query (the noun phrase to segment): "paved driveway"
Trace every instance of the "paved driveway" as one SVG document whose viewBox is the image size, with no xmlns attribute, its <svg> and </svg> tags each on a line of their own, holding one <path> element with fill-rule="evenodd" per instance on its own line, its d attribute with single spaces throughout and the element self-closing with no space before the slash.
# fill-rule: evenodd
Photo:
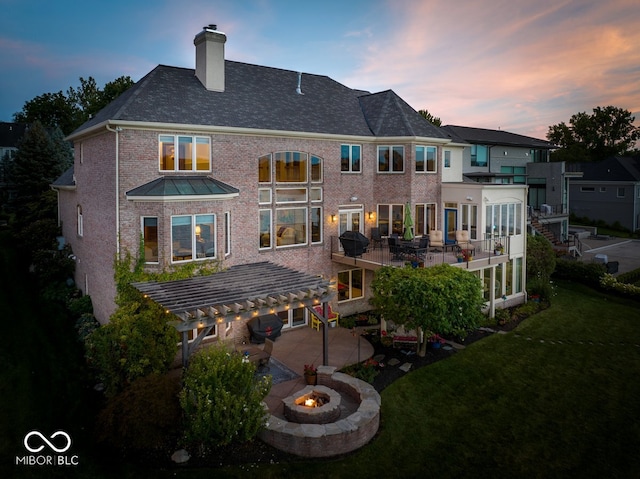
<svg viewBox="0 0 640 479">
<path fill-rule="evenodd" d="M 583 245 L 583 261 L 593 261 L 595 255 L 606 255 L 609 262 L 614 261 L 619 261 L 619 266 L 618 274 L 634 270 L 640 268 L 640 240 L 634 240 L 617 238 L 605 239 L 607 240 L 589 238 L 582 241 Z"/>
</svg>

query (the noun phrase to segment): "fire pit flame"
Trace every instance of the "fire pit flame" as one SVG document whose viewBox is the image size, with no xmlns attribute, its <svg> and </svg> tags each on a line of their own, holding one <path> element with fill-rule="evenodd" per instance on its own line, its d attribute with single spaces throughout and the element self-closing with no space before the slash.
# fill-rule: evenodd
<svg viewBox="0 0 640 479">
<path fill-rule="evenodd" d="M 315 399 L 311 398 L 307 399 L 306 398 L 304 405 L 308 407 L 314 407 L 316 406 L 316 402 Z"/>
</svg>

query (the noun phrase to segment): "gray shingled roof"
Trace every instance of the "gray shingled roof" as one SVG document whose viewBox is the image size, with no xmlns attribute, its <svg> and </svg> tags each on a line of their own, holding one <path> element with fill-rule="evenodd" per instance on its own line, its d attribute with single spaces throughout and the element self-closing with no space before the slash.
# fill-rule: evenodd
<svg viewBox="0 0 640 479">
<path fill-rule="evenodd" d="M 130 190 L 125 194 L 129 197 L 155 197 L 178 196 L 222 195 L 238 194 L 239 190 L 220 181 L 206 176 L 165 176 Z"/>
<path fill-rule="evenodd" d="M 590 182 L 597 181 L 612 182 L 610 181 L 629 182 L 640 182 L 640 157 L 622 157 L 614 156 L 598 162 L 590 162 L 578 163 L 572 166 L 573 169 L 583 172 L 583 177 L 572 181 L 586 181 Z"/>
<path fill-rule="evenodd" d="M 441 128 L 450 133 L 452 138 L 458 138 L 472 144 L 494 145 L 513 146 L 537 149 L 554 149 L 558 147 L 547 141 L 501 130 L 495 130 L 469 127 L 452 125 L 447 125 Z"/>
<path fill-rule="evenodd" d="M 52 187 L 65 188 L 70 188 L 76 186 L 75 182 L 74 173 L 74 166 L 71 166 L 56 179 L 51 185 Z"/>
<path fill-rule="evenodd" d="M 382 137 L 389 136 L 413 136 L 437 138 L 449 138 L 446 133 L 426 120 L 395 93 L 391 89 L 378 93 L 360 97 L 360 101 L 364 115 L 368 122 L 370 128 L 374 135 Z"/>
<path fill-rule="evenodd" d="M 373 95 L 346 87 L 326 76 L 303 73 L 301 77 L 301 95 L 296 93 L 299 72 L 230 61 L 225 62 L 225 92 L 207 91 L 196 77 L 194 70 L 160 65 L 75 131 L 72 136 L 86 129 L 109 120 L 186 124 L 358 136 L 418 136 L 447 138 L 447 134 L 429 123 L 393 92 L 388 91 Z"/>
</svg>

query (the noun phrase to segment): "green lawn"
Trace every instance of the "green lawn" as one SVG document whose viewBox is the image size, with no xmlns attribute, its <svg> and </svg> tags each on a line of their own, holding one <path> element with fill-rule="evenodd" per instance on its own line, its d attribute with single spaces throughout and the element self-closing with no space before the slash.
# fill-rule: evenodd
<svg viewBox="0 0 640 479">
<path fill-rule="evenodd" d="M 0 316 L 4 324 L 0 353 L 3 367 L 0 377 L 0 445 L 1 456 L 0 477 L 258 477 L 265 478 L 304 477 L 395 478 L 432 477 L 515 478 L 528 477 L 623 478 L 640 477 L 640 303 L 621 300 L 577 285 L 559 283 L 552 307 L 529 319 L 512 333 L 490 336 L 447 359 L 411 373 L 384 390 L 380 433 L 370 444 L 346 458 L 264 466 L 247 465 L 223 470 L 174 469 L 167 471 L 143 471 L 121 464 L 116 456 L 108 461 L 111 474 L 107 474 L 92 447 L 92 402 L 97 400 L 88 388 L 80 350 L 72 325 L 55 304 L 34 301 L 27 276 L 20 274 L 13 255 L 0 254 L 4 287 L 0 289 Z M 26 470 L 13 466 L 14 456 L 24 452 L 21 439 L 34 428 L 49 434 L 61 428 L 71 435 L 82 466 L 72 469 Z"/>
<path fill-rule="evenodd" d="M 315 477 L 491 477 L 575 477 L 640 478 L 640 380 L 640 349 L 639 304 L 607 296 L 577 285 L 561 284 L 551 308 L 527 320 L 515 331 L 505 335 L 492 335 L 448 359 L 409 374 L 383 392 L 382 424 L 379 435 L 371 444 L 345 459 L 321 463 L 317 462 L 256 469 L 260 477 L 304 476 Z M 246 471 L 228 471 L 240 477 Z"/>
</svg>

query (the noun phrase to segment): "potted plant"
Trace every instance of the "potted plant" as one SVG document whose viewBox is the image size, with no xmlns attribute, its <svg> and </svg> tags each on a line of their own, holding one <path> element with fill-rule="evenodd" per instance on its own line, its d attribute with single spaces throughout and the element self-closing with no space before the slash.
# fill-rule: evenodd
<svg viewBox="0 0 640 479">
<path fill-rule="evenodd" d="M 463 249 L 465 250 L 462 250 L 463 260 L 467 262 L 473 260 L 473 254 L 472 250 L 467 249 Z"/>
<path fill-rule="evenodd" d="M 316 385 L 317 383 L 317 368 L 312 364 L 305 364 L 304 367 L 304 376 L 307 384 L 310 385 Z"/>
<path fill-rule="evenodd" d="M 456 254 L 457 261 L 458 263 L 462 263 L 464 260 L 464 256 L 462 252 L 461 251 Z"/>
<path fill-rule="evenodd" d="M 499 242 L 495 243 L 494 252 L 495 255 L 499 255 L 503 254 L 504 250 L 504 249 L 503 245 Z"/>
</svg>

